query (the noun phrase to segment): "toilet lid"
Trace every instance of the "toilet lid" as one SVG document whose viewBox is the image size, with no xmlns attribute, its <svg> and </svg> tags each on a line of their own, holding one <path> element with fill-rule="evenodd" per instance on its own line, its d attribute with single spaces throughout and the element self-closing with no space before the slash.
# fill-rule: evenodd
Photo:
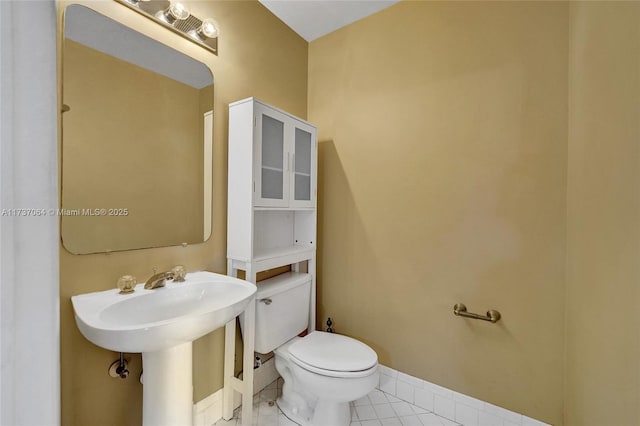
<svg viewBox="0 0 640 426">
<path fill-rule="evenodd" d="M 328 333 L 319 331 L 314 331 L 303 338 L 298 340 L 289 347 L 289 354 L 303 363 L 319 369 L 340 372 L 356 372 L 370 369 L 377 364 L 377 353 L 365 344 L 352 338 L 332 333 Z"/>
</svg>

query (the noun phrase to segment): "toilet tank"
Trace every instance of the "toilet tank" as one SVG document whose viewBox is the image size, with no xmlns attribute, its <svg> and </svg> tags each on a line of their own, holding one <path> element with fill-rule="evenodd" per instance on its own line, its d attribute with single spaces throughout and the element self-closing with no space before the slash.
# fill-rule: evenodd
<svg viewBox="0 0 640 426">
<path fill-rule="evenodd" d="M 258 289 L 256 295 L 255 342 L 255 351 L 264 354 L 270 352 L 307 329 L 309 320 L 311 283 L 311 275 L 307 273 L 289 272 L 257 283 Z"/>
</svg>

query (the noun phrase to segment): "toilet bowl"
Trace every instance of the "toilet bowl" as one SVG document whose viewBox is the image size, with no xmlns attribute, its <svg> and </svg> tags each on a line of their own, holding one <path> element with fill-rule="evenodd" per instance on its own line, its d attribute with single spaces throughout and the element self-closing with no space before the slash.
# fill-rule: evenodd
<svg viewBox="0 0 640 426">
<path fill-rule="evenodd" d="M 342 335 L 318 331 L 312 331 L 304 337 L 297 336 L 308 329 L 311 298 L 311 277 L 308 273 L 290 272 L 259 282 L 256 299 L 255 336 L 255 351 L 262 354 L 275 352 L 275 367 L 284 380 L 282 396 L 276 402 L 287 417 L 303 426 L 348 426 L 351 421 L 349 403 L 366 395 L 375 388 L 379 380 L 377 355 L 373 349 L 358 340 Z M 244 321 L 241 315 L 241 329 Z"/>
<path fill-rule="evenodd" d="M 304 426 L 348 426 L 351 421 L 349 402 L 363 397 L 375 388 L 379 380 L 377 357 L 376 353 L 366 345 L 354 339 L 337 334 L 315 331 L 302 338 L 295 338 L 276 349 L 276 369 L 284 379 L 283 394 L 276 402 L 284 414 L 292 420 Z"/>
</svg>

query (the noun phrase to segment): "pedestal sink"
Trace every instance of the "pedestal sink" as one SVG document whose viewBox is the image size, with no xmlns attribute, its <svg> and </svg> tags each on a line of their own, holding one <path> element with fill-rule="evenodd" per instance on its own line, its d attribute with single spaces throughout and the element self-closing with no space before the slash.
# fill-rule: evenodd
<svg viewBox="0 0 640 426">
<path fill-rule="evenodd" d="M 168 282 L 165 287 L 145 291 L 143 284 L 137 284 L 134 293 L 122 294 L 116 289 L 73 296 L 72 300 L 77 325 L 81 332 L 89 341 L 103 348 L 119 352 L 142 352 L 144 374 L 143 397 L 143 425 L 168 426 L 192 424 L 193 391 L 192 384 L 192 341 L 224 325 L 240 314 L 255 298 L 256 287 L 253 283 L 220 274 L 205 272 L 189 273 L 185 282 L 179 283 Z"/>
</svg>

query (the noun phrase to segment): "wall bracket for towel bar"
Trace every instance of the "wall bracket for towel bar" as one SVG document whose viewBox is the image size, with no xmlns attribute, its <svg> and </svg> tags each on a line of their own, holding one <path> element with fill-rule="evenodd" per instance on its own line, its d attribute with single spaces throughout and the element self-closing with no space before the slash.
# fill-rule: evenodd
<svg viewBox="0 0 640 426">
<path fill-rule="evenodd" d="M 491 310 L 487 311 L 486 316 L 468 312 L 466 306 L 463 304 L 459 303 L 455 304 L 453 309 L 454 315 L 459 316 L 487 321 L 495 323 L 501 319 L 501 314 L 496 310 Z"/>
</svg>

